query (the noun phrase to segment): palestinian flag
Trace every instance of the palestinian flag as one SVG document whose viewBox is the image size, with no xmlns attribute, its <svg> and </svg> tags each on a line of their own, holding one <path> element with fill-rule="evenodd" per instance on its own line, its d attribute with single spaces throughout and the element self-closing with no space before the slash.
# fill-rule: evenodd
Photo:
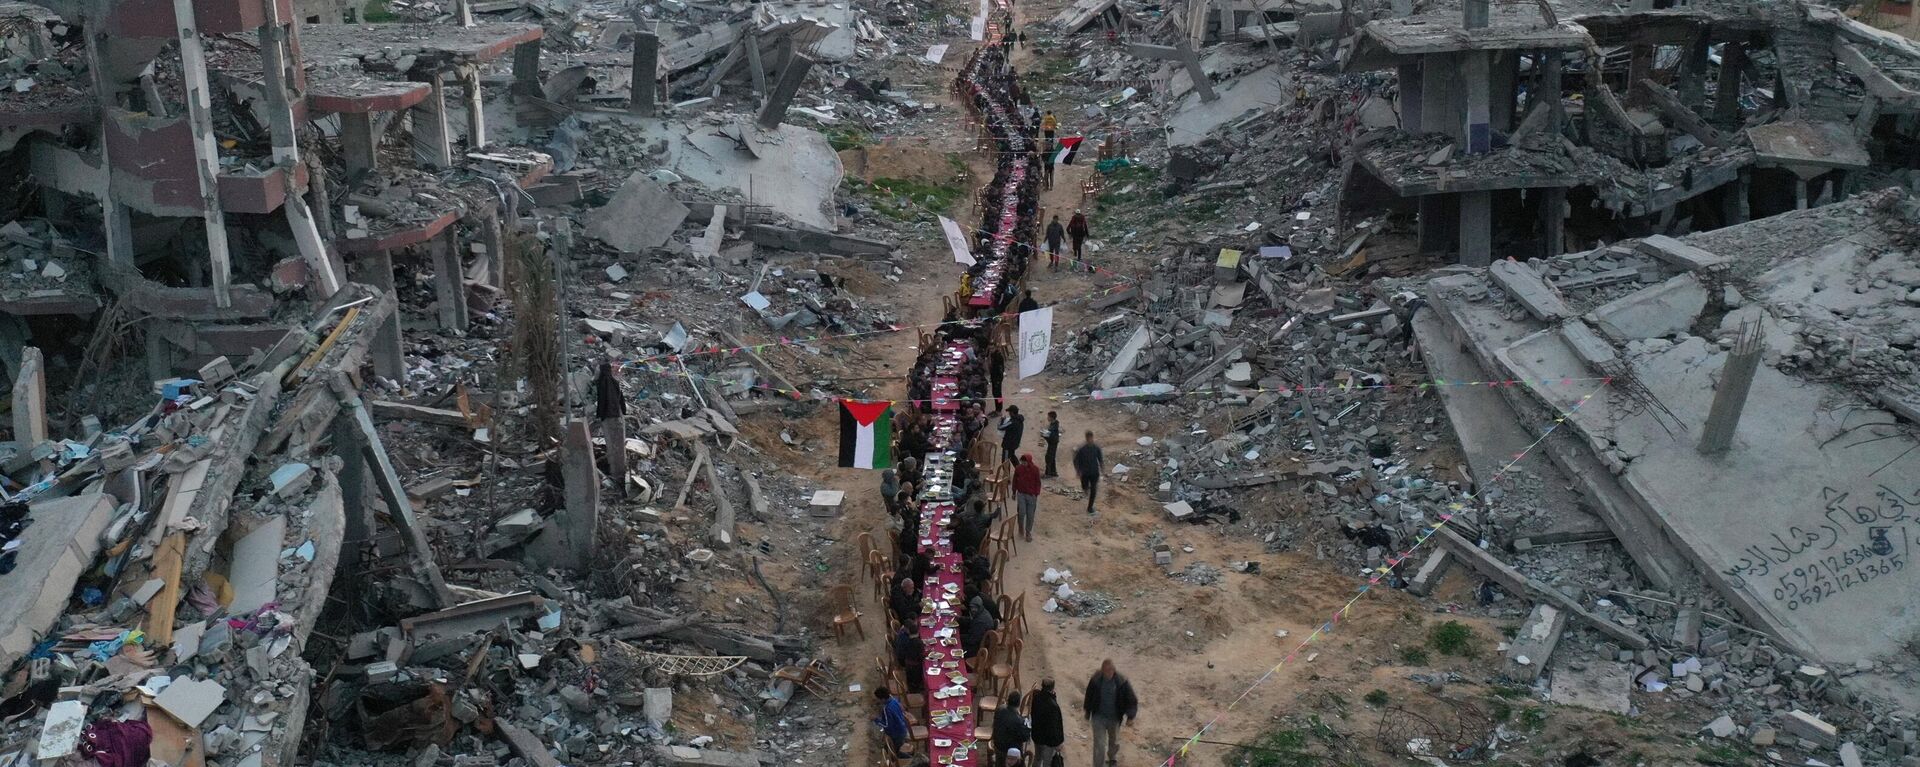
<svg viewBox="0 0 1920 767">
<path fill-rule="evenodd" d="M 865 401 L 841 400 L 839 466 L 868 469 L 883 469 L 893 466 L 891 454 L 891 401 Z"/>
<path fill-rule="evenodd" d="M 1058 149 L 1053 158 L 1053 163 L 1057 165 L 1070 165 L 1075 157 L 1078 147 L 1084 139 L 1076 136 L 1074 137 L 1064 137 L 1058 140 Z"/>
</svg>

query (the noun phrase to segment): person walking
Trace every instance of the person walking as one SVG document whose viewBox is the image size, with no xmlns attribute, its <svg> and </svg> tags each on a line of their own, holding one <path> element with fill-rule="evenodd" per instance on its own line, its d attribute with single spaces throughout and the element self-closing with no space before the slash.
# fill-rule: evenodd
<svg viewBox="0 0 1920 767">
<path fill-rule="evenodd" d="M 1003 400 L 1003 387 L 1005 372 L 1005 355 L 1000 346 L 996 345 L 989 351 L 988 364 L 991 392 L 996 408 Z"/>
<path fill-rule="evenodd" d="M 903 705 L 898 698 L 893 696 L 887 687 L 882 686 L 875 689 L 873 694 L 880 706 L 880 715 L 870 721 L 880 728 L 887 739 L 892 756 L 897 759 L 904 759 L 910 756 L 905 750 L 909 727 Z"/>
<path fill-rule="evenodd" d="M 1057 449 L 1062 437 L 1062 428 L 1056 411 L 1048 411 L 1046 424 L 1042 432 L 1042 437 L 1046 447 L 1045 457 L 1044 478 L 1055 478 L 1059 477 L 1056 460 Z"/>
<path fill-rule="evenodd" d="M 1017 518 L 1020 531 L 1027 543 L 1033 541 L 1033 533 L 1037 511 L 1038 496 L 1042 489 L 1041 469 L 1034 463 L 1031 454 L 1023 454 L 1013 473 L 1012 485 L 1017 501 Z"/>
<path fill-rule="evenodd" d="M 1010 406 L 1000 425 L 1002 458 L 1007 463 L 1014 463 L 1016 454 L 1024 435 L 1025 419 L 1017 406 Z"/>
<path fill-rule="evenodd" d="M 1027 701 L 1031 740 L 1033 744 L 1033 763 L 1039 767 L 1049 767 L 1064 742 L 1064 723 L 1055 688 L 1055 680 L 1049 677 L 1043 679 L 1039 688 L 1028 695 Z"/>
<path fill-rule="evenodd" d="M 1108 658 L 1090 679 L 1087 685 L 1083 702 L 1083 708 L 1092 728 L 1093 767 L 1113 767 L 1118 764 L 1119 742 L 1119 728 L 1123 723 L 1131 727 L 1138 711 L 1138 700 L 1130 683 L 1125 677 L 1118 674 L 1114 662 Z"/>
<path fill-rule="evenodd" d="M 1049 264 L 1050 270 L 1057 270 L 1062 245 L 1066 235 L 1065 227 L 1061 223 L 1057 214 L 1054 214 L 1045 231 L 1045 242 L 1049 257 Z"/>
<path fill-rule="evenodd" d="M 1019 752 L 1025 745 L 1030 736 L 1030 730 L 1020 710 L 1020 692 L 1008 692 L 1006 699 L 996 713 L 992 725 L 992 746 L 997 757 L 996 763 L 1005 763 L 1009 752 Z"/>
<path fill-rule="evenodd" d="M 1087 513 L 1091 515 L 1095 514 L 1095 502 L 1097 494 L 1097 488 L 1104 465 L 1102 450 L 1094 441 L 1094 433 L 1090 430 L 1085 433 L 1085 441 L 1073 454 L 1073 464 L 1080 481 L 1081 487 L 1087 498 Z"/>
<path fill-rule="evenodd" d="M 1067 232 L 1072 244 L 1073 258 L 1076 265 L 1085 263 L 1084 252 L 1084 245 L 1090 234 L 1090 223 L 1082 210 L 1076 210 L 1067 227 Z M 1087 268 L 1092 271 L 1090 264 Z"/>
<path fill-rule="evenodd" d="M 1052 110 L 1047 110 L 1044 114 L 1041 120 L 1041 128 L 1044 139 L 1051 144 L 1055 137 L 1056 132 L 1058 128 L 1058 121 Z"/>
</svg>

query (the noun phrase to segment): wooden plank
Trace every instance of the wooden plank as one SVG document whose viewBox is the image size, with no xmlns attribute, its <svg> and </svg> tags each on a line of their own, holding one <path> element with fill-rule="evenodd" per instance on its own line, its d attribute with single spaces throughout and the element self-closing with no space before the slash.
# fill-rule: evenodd
<svg viewBox="0 0 1920 767">
<path fill-rule="evenodd" d="M 148 604 L 149 610 L 145 628 L 149 646 L 159 648 L 171 647 L 176 608 L 180 599 L 180 583 L 188 535 L 183 532 L 170 532 L 152 557 L 153 576 L 164 581 L 163 589 Z"/>
</svg>

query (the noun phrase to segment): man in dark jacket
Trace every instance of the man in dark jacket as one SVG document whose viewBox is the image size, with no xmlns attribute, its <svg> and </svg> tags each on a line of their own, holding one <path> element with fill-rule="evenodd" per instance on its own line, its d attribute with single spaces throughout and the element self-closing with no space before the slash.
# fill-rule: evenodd
<svg viewBox="0 0 1920 767">
<path fill-rule="evenodd" d="M 1042 680 L 1040 687 L 1028 697 L 1027 702 L 1029 708 L 1030 734 L 1034 747 L 1032 764 L 1042 767 L 1051 767 L 1052 760 L 1064 741 L 1064 724 L 1055 689 L 1055 681 L 1050 677 Z"/>
<path fill-rule="evenodd" d="M 1057 269 L 1061 249 L 1066 236 L 1065 229 L 1056 213 L 1052 218 L 1045 231 L 1046 248 L 1050 258 L 1050 269 Z"/>
<path fill-rule="evenodd" d="M 1087 494 L 1087 512 L 1090 516 L 1095 513 L 1095 502 L 1100 475 L 1104 468 L 1103 454 L 1099 446 L 1094 443 L 1094 432 L 1086 431 L 1084 444 L 1076 449 L 1073 455 L 1073 466 L 1079 478 L 1083 492 Z"/>
<path fill-rule="evenodd" d="M 1088 682 L 1083 701 L 1083 709 L 1092 729 L 1093 765 L 1097 767 L 1116 765 L 1119 751 L 1118 731 L 1123 721 L 1128 726 L 1132 725 L 1138 710 L 1138 701 L 1130 682 L 1118 673 L 1112 659 L 1103 660 L 1101 668 Z"/>
<path fill-rule="evenodd" d="M 909 692 L 924 692 L 925 673 L 921 673 L 922 666 L 926 661 L 925 643 L 920 639 L 917 625 L 909 623 L 902 625 L 892 640 L 892 649 L 895 662 L 905 678 Z"/>
<path fill-rule="evenodd" d="M 992 726 L 992 742 L 995 764 L 1005 764 L 1008 750 L 1024 748 L 1031 732 L 1019 709 L 1020 695 L 1017 691 L 1008 693 L 1006 700 L 996 713 Z"/>
<path fill-rule="evenodd" d="M 1010 464 L 1015 462 L 1017 452 L 1024 435 L 1025 419 L 1017 406 L 1009 406 L 1005 417 L 999 428 L 1001 432 L 1001 449 L 1003 461 Z"/>
<path fill-rule="evenodd" d="M 1048 411 L 1047 416 L 1047 421 L 1042 432 L 1042 436 L 1046 446 L 1044 472 L 1044 477 L 1049 478 L 1058 477 L 1056 458 L 1057 449 L 1062 436 L 1062 429 L 1058 418 L 1057 411 Z"/>
<path fill-rule="evenodd" d="M 1084 251 L 1084 245 L 1090 234 L 1090 223 L 1083 211 L 1076 210 L 1069 222 L 1067 229 L 1068 236 L 1071 241 L 1073 250 L 1073 258 L 1076 264 L 1085 264 Z M 1093 271 L 1089 264 L 1088 271 Z"/>
</svg>

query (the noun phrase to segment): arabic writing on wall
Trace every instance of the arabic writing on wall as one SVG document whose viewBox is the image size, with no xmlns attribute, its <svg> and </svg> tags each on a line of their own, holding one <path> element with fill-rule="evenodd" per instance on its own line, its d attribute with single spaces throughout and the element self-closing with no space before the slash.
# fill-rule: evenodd
<svg viewBox="0 0 1920 767">
<path fill-rule="evenodd" d="M 1911 558 L 1912 539 L 1920 536 L 1920 490 L 1901 492 L 1881 484 L 1868 493 L 1852 493 L 1824 486 L 1820 493 L 1821 519 L 1766 533 L 1740 552 L 1738 561 L 1720 571 L 1732 586 L 1749 591 L 1757 598 L 1769 598 L 1789 611 L 1798 611 L 1900 572 Z"/>
</svg>

